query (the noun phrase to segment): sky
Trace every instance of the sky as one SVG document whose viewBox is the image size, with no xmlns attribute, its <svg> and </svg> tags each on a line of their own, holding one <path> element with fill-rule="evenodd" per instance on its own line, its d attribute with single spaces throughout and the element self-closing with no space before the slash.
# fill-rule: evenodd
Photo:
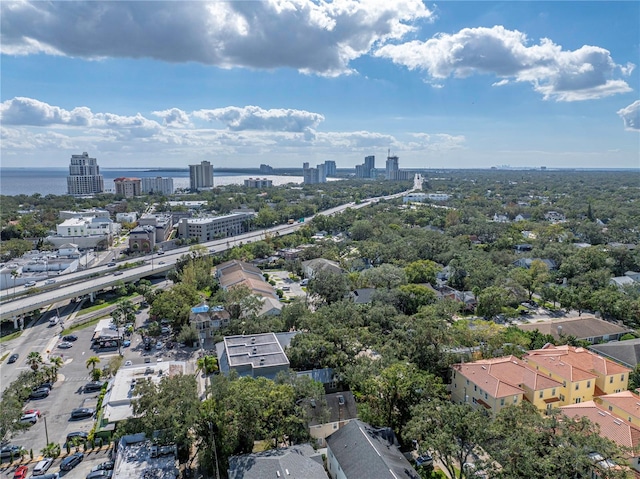
<svg viewBox="0 0 640 479">
<path fill-rule="evenodd" d="M 383 168 L 388 152 L 399 157 L 400 168 L 487 168 L 493 166 L 567 168 L 640 168 L 640 1 L 428 2 L 404 0 L 122 1 L 4 1 L 0 2 L 0 158 L 2 167 L 67 167 L 71 155 L 87 152 L 104 168 L 186 167 L 207 159 L 217 168 L 256 167 L 263 163 L 279 168 L 334 160 L 339 168 L 351 168 L 375 154 L 377 168 Z"/>
</svg>

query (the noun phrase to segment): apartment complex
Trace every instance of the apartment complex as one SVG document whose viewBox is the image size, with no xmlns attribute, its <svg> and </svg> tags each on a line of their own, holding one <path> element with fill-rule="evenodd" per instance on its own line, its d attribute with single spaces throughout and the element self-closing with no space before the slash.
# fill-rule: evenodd
<svg viewBox="0 0 640 479">
<path fill-rule="evenodd" d="M 303 180 L 304 184 L 317 184 L 326 182 L 326 164 L 319 164 L 314 168 L 310 167 L 308 162 L 303 163 Z"/>
<path fill-rule="evenodd" d="M 138 220 L 138 226 L 152 226 L 155 230 L 155 243 L 161 243 L 168 240 L 171 234 L 173 227 L 173 218 L 171 214 L 164 214 L 160 213 L 158 214 L 143 214 Z"/>
<path fill-rule="evenodd" d="M 141 185 L 141 189 L 142 193 L 149 194 L 153 194 L 170 195 L 174 193 L 174 188 L 173 179 L 169 177 L 150 177 L 146 178 L 142 178 Z"/>
<path fill-rule="evenodd" d="M 264 334 L 230 336 L 224 337 L 223 342 L 216 344 L 216 350 L 219 361 L 219 367 L 221 372 L 226 375 L 233 369 L 239 376 L 264 377 L 272 379 L 280 372 L 288 372 L 290 363 L 276 333 L 262 333 Z M 287 336 L 292 333 L 278 333 Z"/>
<path fill-rule="evenodd" d="M 550 409 L 592 400 L 596 397 L 623 391 L 627 388 L 629 369 L 582 348 L 549 345 L 544 348 L 528 352 L 522 360 L 514 356 L 509 356 L 453 365 L 453 370 L 451 387 L 452 401 L 459 403 L 467 403 L 475 407 L 481 407 L 494 416 L 504 407 L 527 400 L 541 410 Z"/>
<path fill-rule="evenodd" d="M 203 161 L 198 165 L 189 165 L 190 177 L 190 187 L 192 190 L 207 189 L 213 188 L 214 184 L 213 175 L 213 165 L 208 161 Z"/>
<path fill-rule="evenodd" d="M 324 164 L 325 168 L 325 172 L 326 176 L 335 176 L 337 172 L 337 169 L 336 162 L 332 160 L 326 160 Z"/>
<path fill-rule="evenodd" d="M 250 178 L 244 180 L 244 185 L 245 187 L 256 188 L 265 188 L 272 187 L 272 180 L 270 180 L 266 178 Z"/>
<path fill-rule="evenodd" d="M 140 196 L 142 192 L 141 187 L 141 179 L 139 178 L 118 177 L 114 179 L 115 190 L 115 194 L 126 198 L 130 198 L 136 196 Z"/>
<path fill-rule="evenodd" d="M 178 224 L 178 233 L 180 238 L 197 238 L 200 243 L 211 241 L 215 239 L 233 236 L 241 234 L 249 230 L 249 222 L 255 216 L 250 213 L 235 213 L 216 217 L 192 218 L 182 218 Z"/>
<path fill-rule="evenodd" d="M 81 155 L 72 155 L 69 168 L 69 175 L 67 179 L 68 194 L 77 196 L 82 195 L 93 195 L 104 191 L 104 182 L 103 175 L 100 174 L 100 169 L 95 158 L 90 158 L 87 152 L 83 152 Z"/>
</svg>

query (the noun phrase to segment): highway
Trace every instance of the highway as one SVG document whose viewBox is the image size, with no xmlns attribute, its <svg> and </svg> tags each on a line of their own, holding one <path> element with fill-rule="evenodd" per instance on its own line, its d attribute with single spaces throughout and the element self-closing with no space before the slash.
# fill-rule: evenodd
<svg viewBox="0 0 640 479">
<path fill-rule="evenodd" d="M 147 255 L 143 258 L 134 258 L 130 263 L 143 259 L 145 264 L 125 269 L 117 269 L 117 267 L 99 266 L 58 278 L 57 283 L 48 287 L 50 289 L 40 289 L 43 284 L 38 283 L 36 292 L 14 299 L 3 301 L 0 305 L 0 320 L 7 320 L 27 314 L 37 309 L 46 307 L 56 302 L 68 300 L 112 287 L 119 281 L 129 282 L 138 280 L 145 277 L 164 274 L 173 268 L 178 259 L 189 252 L 190 246 L 167 251 L 164 255 Z M 239 245 L 263 240 L 269 235 L 284 235 L 293 233 L 302 227 L 317 215 L 323 215 L 328 216 L 342 212 L 349 208 L 358 209 L 375 203 L 381 199 L 391 199 L 399 197 L 407 192 L 381 197 L 367 199 L 357 204 L 349 203 L 320 212 L 315 215 L 305 218 L 303 223 L 281 225 L 262 230 L 254 231 L 201 244 L 213 253 L 218 253 Z"/>
</svg>

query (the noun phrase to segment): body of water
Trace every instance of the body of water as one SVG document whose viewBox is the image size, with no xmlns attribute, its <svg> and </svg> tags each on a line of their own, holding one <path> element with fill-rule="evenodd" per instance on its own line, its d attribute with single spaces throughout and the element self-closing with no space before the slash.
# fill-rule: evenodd
<svg viewBox="0 0 640 479">
<path fill-rule="evenodd" d="M 22 194 L 29 195 L 38 193 L 44 196 L 51 194 L 56 195 L 67 195 L 67 184 L 68 168 L 0 168 L 0 194 L 11 196 Z M 174 170 L 128 169 L 115 169 L 100 168 L 104 179 L 105 192 L 114 192 L 115 188 L 113 180 L 119 177 L 173 177 L 174 189 L 189 188 L 189 170 Z M 234 184 L 243 184 L 244 180 L 253 177 L 267 178 L 272 180 L 274 186 L 290 183 L 299 184 L 303 182 L 303 177 L 299 176 L 251 175 L 228 172 L 214 172 L 214 185 L 218 186 Z"/>
</svg>

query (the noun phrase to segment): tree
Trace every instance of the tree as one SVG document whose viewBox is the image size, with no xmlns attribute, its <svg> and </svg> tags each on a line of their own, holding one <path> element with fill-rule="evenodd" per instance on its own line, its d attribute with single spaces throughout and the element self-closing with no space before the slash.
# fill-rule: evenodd
<svg viewBox="0 0 640 479">
<path fill-rule="evenodd" d="M 26 359 L 26 362 L 33 371 L 37 371 L 42 364 L 43 364 L 43 360 L 42 357 L 39 352 L 30 352 Z"/>
<path fill-rule="evenodd" d="M 499 471 L 495 471 L 500 478 L 513 479 L 524 477 L 532 479 L 590 477 L 594 466 L 594 461 L 590 454 L 596 452 L 606 461 L 610 461 L 622 467 L 598 468 L 597 475 L 606 479 L 628 477 L 623 467 L 628 463 L 625 457 L 626 451 L 612 441 L 599 434 L 599 428 L 585 417 L 567 417 L 558 410 L 552 411 L 543 417 L 531 403 L 524 401 L 518 405 L 512 405 L 502 409 L 489 429 L 490 438 L 485 444 L 488 452 L 501 466 Z"/>
<path fill-rule="evenodd" d="M 404 270 L 402 268 L 386 263 L 377 267 L 368 269 L 361 273 L 360 280 L 369 287 L 391 289 L 406 284 L 407 280 Z"/>
<path fill-rule="evenodd" d="M 511 275 L 514 280 L 527 290 L 528 294 L 528 300 L 531 301 L 534 293 L 539 290 L 540 287 L 549 280 L 548 266 L 542 261 L 537 259 L 532 261 L 529 268 L 517 268 L 513 270 Z"/>
<path fill-rule="evenodd" d="M 182 326 L 182 327 L 177 337 L 178 342 L 183 343 L 191 347 L 199 340 L 198 331 L 191 325 L 186 324 Z"/>
<path fill-rule="evenodd" d="M 375 425 L 391 427 L 401 440 L 405 440 L 404 427 L 411 418 L 411 408 L 423 401 L 442 398 L 444 394 L 444 388 L 440 379 L 429 373 L 420 370 L 412 363 L 398 362 L 391 365 L 382 370 L 379 375 L 369 379 L 365 384 L 362 393 L 361 415 L 364 420 Z"/>
<path fill-rule="evenodd" d="M 41 449 L 41 454 L 45 457 L 53 458 L 57 458 L 60 454 L 61 452 L 61 448 L 59 444 L 55 443 L 49 443 L 45 448 Z"/>
<path fill-rule="evenodd" d="M 478 301 L 477 312 L 478 314 L 487 318 L 492 318 L 499 314 L 507 302 L 507 293 L 502 287 L 495 286 L 487 288 L 478 295 Z"/>
<path fill-rule="evenodd" d="M 197 360 L 197 370 L 202 371 L 204 375 L 208 375 L 219 371 L 218 365 L 218 361 L 216 356 L 206 355 Z"/>
<path fill-rule="evenodd" d="M 121 328 L 124 324 L 129 323 L 134 323 L 136 318 L 135 313 L 136 308 L 131 301 L 126 299 L 118 301 L 116 308 L 112 313 L 113 322 L 116 326 L 118 334 L 118 351 L 121 356 L 121 339 L 120 334 Z"/>
<path fill-rule="evenodd" d="M 434 261 L 428 260 L 420 260 L 411 263 L 404 268 L 408 283 L 429 283 L 434 284 L 436 280 L 436 275 L 440 268 L 438 266 Z"/>
<path fill-rule="evenodd" d="M 148 381 L 138 381 L 134 389 L 134 398 L 132 402 L 134 417 L 125 421 L 122 427 L 124 434 L 131 433 L 143 432 L 149 437 L 155 437 L 159 444 L 177 444 L 179 448 L 179 455 L 183 458 L 187 456 L 194 438 L 191 429 L 198 419 L 198 411 L 200 403 L 198 396 L 196 378 L 192 375 L 177 375 L 173 376 L 163 375 L 159 383 Z M 176 411 L 180 412 L 179 417 L 176 416 Z"/>
<path fill-rule="evenodd" d="M 348 288 L 346 276 L 342 274 L 326 270 L 320 270 L 315 273 L 313 277 L 309 280 L 307 288 L 309 294 L 317 296 L 323 304 L 331 304 L 343 299 L 348 292 Z"/>
<path fill-rule="evenodd" d="M 447 400 L 423 402 L 414 407 L 411 412 L 412 418 L 407 425 L 407 436 L 418 441 L 420 451 L 431 451 L 436 459 L 443 464 L 452 478 L 459 479 L 467 477 L 468 471 L 462 465 L 468 462 L 471 457 L 488 438 L 487 432 L 490 421 L 489 417 L 481 411 L 473 408 L 467 404 L 455 404 Z"/>
<path fill-rule="evenodd" d="M 93 372 L 96 368 L 97 364 L 101 362 L 100 358 L 97 356 L 92 356 L 87 359 L 85 364 L 87 369 L 91 368 Z"/>
<path fill-rule="evenodd" d="M 225 308 L 229 313 L 232 319 L 238 319 L 255 315 L 260 309 L 262 305 L 262 302 L 258 296 L 254 295 L 249 287 L 243 284 L 240 284 L 229 288 L 224 295 L 224 300 Z"/>
</svg>

